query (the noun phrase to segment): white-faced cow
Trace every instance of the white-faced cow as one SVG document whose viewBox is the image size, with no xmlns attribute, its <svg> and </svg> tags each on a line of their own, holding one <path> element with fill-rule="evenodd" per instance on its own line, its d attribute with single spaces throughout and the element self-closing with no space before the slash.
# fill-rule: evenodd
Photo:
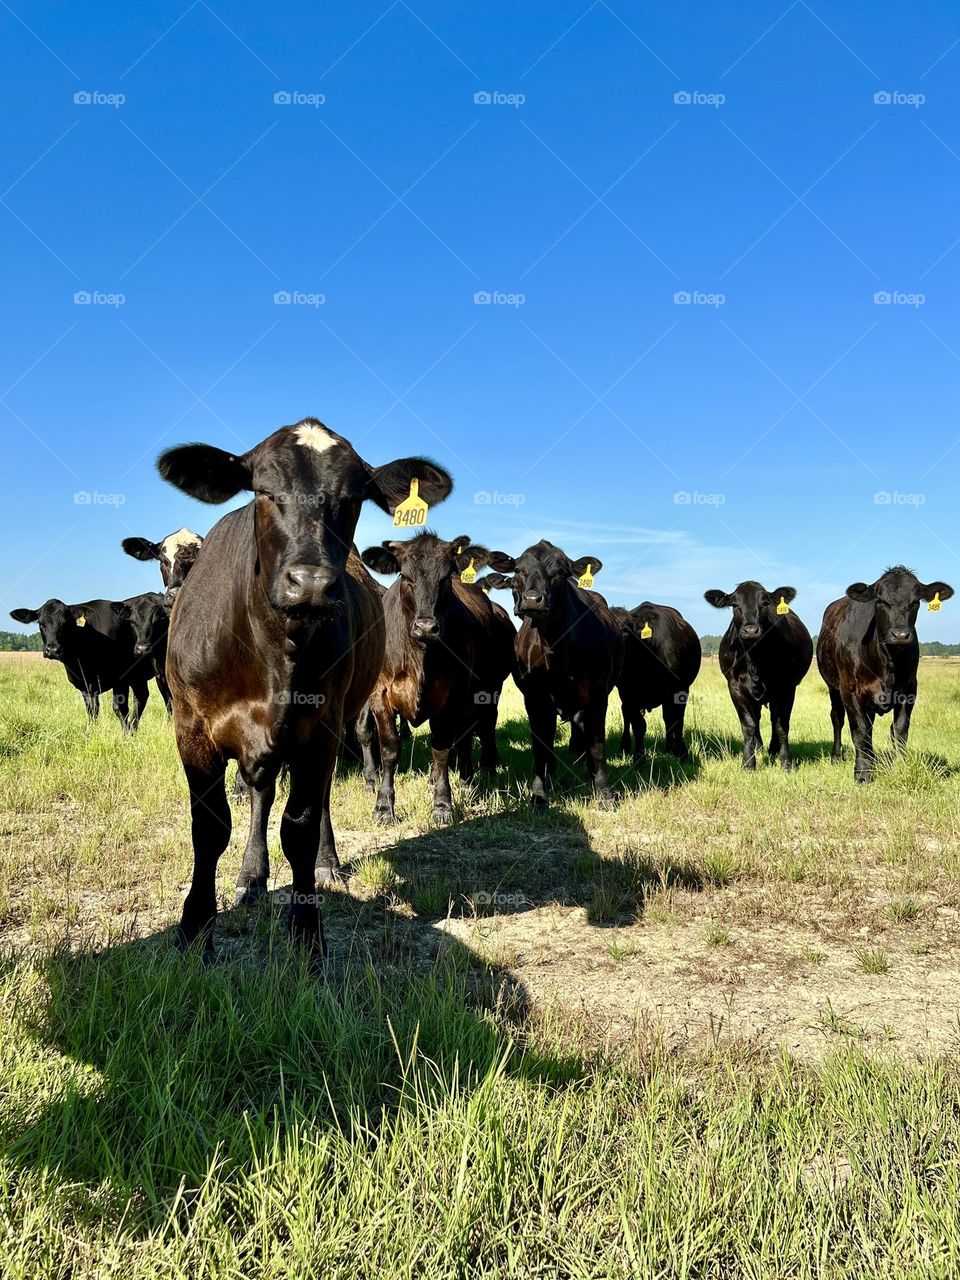
<svg viewBox="0 0 960 1280">
<path fill-rule="evenodd" d="M 399 575 L 383 597 L 386 632 L 385 661 L 369 704 L 379 737 L 383 768 L 374 813 L 377 822 L 395 821 L 395 773 L 399 752 L 397 715 L 415 726 L 430 721 L 434 822 L 449 823 L 453 816 L 449 775 L 450 755 L 453 751 L 466 781 L 473 775 L 471 745 L 474 732 L 481 735 L 481 766 L 489 770 L 496 766 L 496 707 L 502 685 L 512 666 L 513 628 L 505 641 L 501 620 L 482 590 L 462 582 L 459 574 L 472 563 L 476 570 L 486 565 L 489 553 L 464 535 L 447 543 L 428 530 L 407 541 L 388 541 L 363 551 L 363 562 L 377 573 Z M 365 718 L 357 729 L 366 748 L 371 726 Z"/>
<path fill-rule="evenodd" d="M 513 592 L 516 615 L 523 620 L 515 640 L 515 679 L 523 695 L 531 729 L 533 758 L 532 803 L 536 813 L 547 809 L 546 788 L 556 769 L 555 737 L 558 716 L 571 722 L 571 751 L 576 759 L 582 756 L 601 806 L 612 806 L 614 801 L 605 766 L 605 730 L 607 702 L 622 668 L 624 642 L 621 630 L 601 594 L 580 588 L 574 580 L 585 572 L 589 563 L 598 572 L 602 562 L 594 555 L 573 561 L 557 546 L 542 540 L 515 558 L 501 552 L 492 552 L 488 561 L 496 572 L 487 574 L 482 582 L 493 589 L 508 588 Z"/>
<path fill-rule="evenodd" d="M 700 669 L 702 654 L 700 642 L 693 628 L 675 608 L 644 602 L 630 610 L 615 607 L 611 611 L 623 629 L 625 643 L 624 660 L 617 686 L 621 698 L 623 717 L 622 752 L 629 753 L 633 734 L 634 764 L 643 760 L 647 711 L 662 707 L 665 729 L 665 749 L 681 760 L 689 755 L 683 737 L 684 719 L 690 688 Z"/>
<path fill-rule="evenodd" d="M 916 622 L 920 601 L 948 600 L 955 592 L 947 583 L 939 581 L 924 584 L 905 566 L 890 567 L 873 585 L 860 582 L 850 585 L 845 596 L 826 606 L 817 645 L 817 665 L 830 693 L 834 738 L 832 756 L 836 761 L 842 758 L 841 736 L 846 713 L 855 749 L 854 777 L 857 783 L 869 782 L 874 775 L 873 726 L 875 717 L 892 711 L 891 738 L 898 749 L 906 746 L 913 707 L 916 699 L 919 650 Z"/>
<path fill-rule="evenodd" d="M 186 528 L 181 528 L 156 543 L 142 537 L 128 537 L 122 540 L 121 546 L 125 553 L 141 561 L 159 560 L 167 604 L 171 605 L 187 574 L 195 562 L 203 541 L 201 536 Z"/>
<path fill-rule="evenodd" d="M 409 456 L 376 468 L 363 460 L 347 440 L 313 418 L 278 430 L 240 457 L 202 443 L 170 448 L 157 461 L 162 478 L 201 501 L 221 504 L 244 490 L 254 493 L 251 503 L 224 516 L 210 531 L 177 597 L 168 642 L 167 674 L 173 698 L 175 732 L 190 791 L 194 861 L 192 885 L 184 904 L 179 933 L 182 946 L 199 938 L 209 951 L 216 910 L 215 870 L 230 837 L 231 816 L 224 785 L 225 763 L 234 757 L 246 783 L 253 788 L 250 832 L 239 886 L 242 893 L 265 890 L 266 826 L 281 765 L 288 764 L 290 789 L 280 826 L 281 847 L 292 868 L 291 932 L 315 957 L 325 952 L 315 879 L 335 876 L 338 864 L 330 812 L 331 784 L 344 718 L 355 717 L 368 698 L 383 664 L 384 624 L 379 592 L 352 545 L 363 502 L 370 500 L 389 513 L 409 494 L 413 479 L 427 504 L 439 503 L 452 491 L 450 475 L 426 459 Z"/>
<path fill-rule="evenodd" d="M 43 657 L 63 664 L 69 681 L 82 695 L 89 718 L 94 721 L 99 714 L 101 694 L 111 691 L 113 709 L 125 732 L 135 732 L 149 696 L 148 680 L 154 674 L 149 658 L 135 653 L 135 637 L 128 619 L 117 615 L 116 603 L 127 605 L 132 601 L 120 602 L 98 599 L 71 605 L 55 598 L 47 601 L 38 609 L 21 608 L 11 611 L 11 618 L 22 623 L 38 622 L 43 646 Z"/>
<path fill-rule="evenodd" d="M 778 756 L 783 770 L 794 768 L 789 743 L 789 727 L 797 687 L 809 668 L 814 648 L 806 626 L 788 607 L 796 595 L 795 588 L 786 585 L 769 592 L 757 581 L 745 581 L 728 594 L 716 588 L 705 592 L 705 600 L 718 609 L 732 608 L 733 617 L 720 642 L 719 661 L 743 732 L 743 768 L 755 770 L 757 753 L 762 751 L 760 718 L 763 705 L 769 708 L 771 724 L 770 756 Z"/>
</svg>

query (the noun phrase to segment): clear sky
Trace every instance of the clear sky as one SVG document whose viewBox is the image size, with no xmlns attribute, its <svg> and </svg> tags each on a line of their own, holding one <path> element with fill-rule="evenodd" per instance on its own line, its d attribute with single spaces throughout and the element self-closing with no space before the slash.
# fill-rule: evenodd
<svg viewBox="0 0 960 1280">
<path fill-rule="evenodd" d="M 960 359 L 960 10 L 950 2 L 641 4 L 583 0 L 535 3 L 238 3 L 73 4 L 12 0 L 0 7 L 4 141 L 0 178 L 5 301 L 0 349 L 0 427 L 3 437 L 1 608 L 127 595 L 159 584 L 158 566 L 128 559 L 118 545 L 128 533 L 158 538 L 184 524 L 204 533 L 220 514 L 165 487 L 152 468 L 160 448 L 192 439 L 245 449 L 279 426 L 313 414 L 349 438 L 370 463 L 426 451 L 455 474 L 455 495 L 430 518 L 437 531 L 515 552 L 542 536 L 605 562 L 595 584 L 614 603 L 673 602 L 704 632 L 723 629 L 701 592 L 749 578 L 797 587 L 796 609 L 815 631 L 826 602 L 895 561 L 960 586 L 957 540 Z M 960 604 L 920 617 L 921 639 L 960 640 Z M 388 535 L 388 519 L 368 508 L 357 532 L 361 547 Z"/>
</svg>

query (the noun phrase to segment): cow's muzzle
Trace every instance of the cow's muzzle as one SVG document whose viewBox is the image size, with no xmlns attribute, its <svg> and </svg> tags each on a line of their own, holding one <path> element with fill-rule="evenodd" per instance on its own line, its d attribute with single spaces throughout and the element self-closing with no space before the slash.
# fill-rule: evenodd
<svg viewBox="0 0 960 1280">
<path fill-rule="evenodd" d="M 303 612 L 324 611 L 334 604 L 333 590 L 338 580 L 337 575 L 328 569 L 317 565 L 294 565 L 284 572 L 281 594 L 281 603 L 283 608 L 290 611 Z"/>
<path fill-rule="evenodd" d="M 150 653 L 152 649 L 152 644 L 140 642 L 134 646 L 134 654 L 137 656 L 144 656 Z"/>
<path fill-rule="evenodd" d="M 900 646 L 910 643 L 912 636 L 912 631 L 909 629 L 896 629 L 888 632 L 886 639 L 888 644 L 896 646 Z"/>
<path fill-rule="evenodd" d="M 411 626 L 411 635 L 413 639 L 423 641 L 435 639 L 440 635 L 440 625 L 435 617 L 423 616 L 415 618 Z"/>
<path fill-rule="evenodd" d="M 42 653 L 44 658 L 57 661 L 62 660 L 63 655 L 63 651 L 60 646 L 52 645 L 44 646 Z"/>
<path fill-rule="evenodd" d="M 758 639 L 761 634 L 761 626 L 754 624 L 746 624 L 740 628 L 740 635 L 741 639 L 749 641 Z"/>
</svg>

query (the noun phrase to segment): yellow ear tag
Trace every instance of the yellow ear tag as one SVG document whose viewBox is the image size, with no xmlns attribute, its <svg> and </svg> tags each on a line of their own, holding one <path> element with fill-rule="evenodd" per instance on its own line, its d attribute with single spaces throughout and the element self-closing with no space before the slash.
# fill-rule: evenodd
<svg viewBox="0 0 960 1280">
<path fill-rule="evenodd" d="M 776 607 L 776 614 L 782 616 L 786 615 L 790 613 L 790 608 L 782 595 L 778 604 Z"/>
<path fill-rule="evenodd" d="M 82 627 L 86 625 L 86 620 L 85 615 L 79 615 L 76 619 L 76 624 L 78 627 Z"/>
<path fill-rule="evenodd" d="M 589 589 L 593 587 L 594 579 L 592 572 L 592 563 L 588 562 L 585 572 L 579 577 L 577 585 L 582 588 Z"/>
<path fill-rule="evenodd" d="M 936 592 L 932 600 L 928 601 L 928 611 L 937 612 L 941 610 L 942 603 L 939 596 L 939 592 Z"/>
<path fill-rule="evenodd" d="M 481 584 L 481 589 L 484 593 L 489 595 L 490 588 Z"/>
<path fill-rule="evenodd" d="M 471 558 L 468 566 L 461 572 L 460 577 L 462 583 L 469 585 L 475 583 L 477 578 L 477 572 L 474 566 L 474 560 Z"/>
<path fill-rule="evenodd" d="M 650 639 L 653 633 L 649 622 L 645 622 L 640 632 L 641 639 Z"/>
<path fill-rule="evenodd" d="M 394 512 L 393 523 L 394 527 L 421 527 L 425 525 L 429 508 L 427 504 L 419 496 L 419 481 L 411 478 L 409 496 L 397 505 Z"/>
</svg>

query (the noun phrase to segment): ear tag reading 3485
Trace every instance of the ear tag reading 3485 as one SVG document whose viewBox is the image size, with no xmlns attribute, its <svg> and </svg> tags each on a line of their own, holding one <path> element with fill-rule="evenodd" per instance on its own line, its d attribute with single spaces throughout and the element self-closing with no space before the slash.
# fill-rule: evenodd
<svg viewBox="0 0 960 1280">
<path fill-rule="evenodd" d="M 645 622 L 640 632 L 640 637 L 645 640 L 651 638 L 653 633 L 649 622 Z"/>
<path fill-rule="evenodd" d="M 936 592 L 932 600 L 928 601 L 928 611 L 935 612 L 941 611 L 942 602 L 940 599 L 939 592 Z"/>
<path fill-rule="evenodd" d="M 467 567 L 463 569 L 460 575 L 461 582 L 468 585 L 475 583 L 477 578 L 477 572 L 474 566 L 474 561 L 472 557 Z"/>
<path fill-rule="evenodd" d="M 411 478 L 409 496 L 397 505 L 394 512 L 393 523 L 394 527 L 421 527 L 425 525 L 429 508 L 426 502 L 419 497 L 419 481 Z"/>
<path fill-rule="evenodd" d="M 782 616 L 786 615 L 790 613 L 790 608 L 782 595 L 779 602 L 776 607 L 776 614 Z"/>
<path fill-rule="evenodd" d="M 587 567 L 583 574 L 579 577 L 577 585 L 582 588 L 589 589 L 593 587 L 594 579 L 592 572 L 592 563 L 588 562 Z"/>
</svg>

